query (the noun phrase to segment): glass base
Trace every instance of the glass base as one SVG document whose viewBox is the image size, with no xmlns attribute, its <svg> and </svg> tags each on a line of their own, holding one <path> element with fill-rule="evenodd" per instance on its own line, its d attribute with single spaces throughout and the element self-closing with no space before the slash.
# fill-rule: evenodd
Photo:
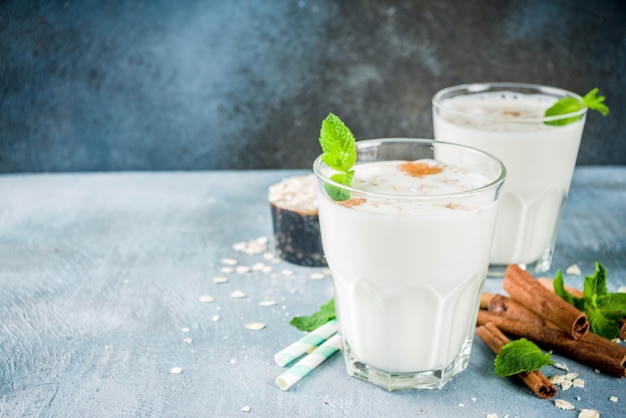
<svg viewBox="0 0 626 418">
<path fill-rule="evenodd" d="M 531 274 L 535 275 L 543 273 L 550 269 L 554 252 L 552 248 L 547 248 L 544 252 L 536 261 L 527 264 L 521 263 L 509 263 L 512 264 L 516 264 Z M 488 269 L 487 278 L 503 278 L 505 275 L 505 271 L 509 264 L 490 264 Z"/>
<path fill-rule="evenodd" d="M 461 350 L 451 364 L 444 368 L 426 371 L 398 373 L 392 373 L 383 371 L 368 365 L 354 356 L 345 340 L 343 352 L 347 368 L 347 373 L 351 376 L 370 382 L 388 391 L 408 390 L 419 389 L 441 389 L 452 377 L 466 368 L 468 364 L 472 345 L 472 339 L 468 339 L 463 346 Z"/>
</svg>

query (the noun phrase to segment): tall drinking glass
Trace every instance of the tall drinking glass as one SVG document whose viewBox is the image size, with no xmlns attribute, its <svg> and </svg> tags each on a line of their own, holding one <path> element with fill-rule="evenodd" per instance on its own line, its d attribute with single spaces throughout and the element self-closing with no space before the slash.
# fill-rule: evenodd
<svg viewBox="0 0 626 418">
<path fill-rule="evenodd" d="M 357 140 L 357 161 L 351 187 L 337 183 L 330 178 L 335 172 L 318 157 L 312 167 L 319 180 L 319 218 L 323 247 L 334 280 L 336 312 L 344 342 L 344 354 L 348 373 L 389 390 L 432 388 L 440 388 L 455 374 L 466 368 L 470 354 L 481 292 L 486 277 L 500 191 L 506 176 L 504 166 L 495 157 L 473 148 L 431 140 L 410 139 Z M 339 195 L 344 200 L 332 200 Z"/>
<path fill-rule="evenodd" d="M 538 85 L 515 83 L 482 83 L 454 86 L 441 90 L 432 98 L 434 130 L 435 139 L 468 145 L 484 150 L 496 156 L 505 164 L 507 171 L 507 181 L 500 206 L 491 256 L 490 275 L 501 276 L 508 264 L 518 264 L 531 272 L 538 273 L 550 270 L 562 210 L 570 187 L 586 117 L 586 107 L 577 112 L 551 117 L 544 117 L 544 111 L 562 97 L 573 97 L 581 101 L 580 96 L 566 90 Z"/>
</svg>

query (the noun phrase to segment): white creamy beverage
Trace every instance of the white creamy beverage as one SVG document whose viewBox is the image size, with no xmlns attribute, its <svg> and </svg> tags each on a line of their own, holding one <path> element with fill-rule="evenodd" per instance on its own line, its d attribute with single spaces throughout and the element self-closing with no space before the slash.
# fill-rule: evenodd
<svg viewBox="0 0 626 418">
<path fill-rule="evenodd" d="M 501 92 L 470 94 L 442 100 L 438 107 L 433 109 L 435 139 L 472 146 L 492 154 L 503 162 L 507 170 L 507 180 L 501 202 L 491 254 L 491 263 L 495 265 L 507 265 L 513 263 L 528 265 L 534 264 L 535 271 L 544 271 L 549 268 L 562 208 L 568 192 L 576 161 L 585 121 L 585 115 L 572 123 L 561 126 L 548 126 L 542 120 L 545 111 L 557 100 L 554 96 L 534 94 L 530 95 Z"/>
<path fill-rule="evenodd" d="M 331 200 L 322 192 L 319 198 L 319 214 L 324 250 L 335 282 L 335 303 L 344 338 L 351 355 L 370 366 L 388 373 L 410 373 L 424 371 L 443 370 L 455 362 L 461 353 L 466 362 L 474 332 L 479 299 L 487 272 L 489 251 L 497 208 L 495 198 L 483 196 L 459 196 L 459 192 L 475 189 L 490 184 L 493 180 L 480 174 L 432 160 L 409 161 L 381 161 L 356 165 L 352 187 L 372 194 L 352 193 L 351 199 L 341 202 Z M 411 196 L 429 196 L 433 198 L 412 199 Z"/>
</svg>

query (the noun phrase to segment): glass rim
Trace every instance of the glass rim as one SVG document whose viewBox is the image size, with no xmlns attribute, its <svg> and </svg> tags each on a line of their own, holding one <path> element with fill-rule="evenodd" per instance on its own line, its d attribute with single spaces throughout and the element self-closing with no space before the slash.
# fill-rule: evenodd
<svg viewBox="0 0 626 418">
<path fill-rule="evenodd" d="M 459 116 L 469 116 L 486 120 L 501 120 L 501 118 L 484 115 L 479 115 L 471 114 L 465 111 L 447 108 L 443 103 L 442 97 L 451 92 L 465 90 L 469 94 L 475 94 L 492 91 L 503 91 L 505 88 L 535 90 L 539 94 L 549 95 L 557 97 L 572 97 L 577 99 L 582 103 L 582 97 L 576 93 L 565 89 L 538 84 L 530 83 L 506 82 L 477 82 L 475 83 L 467 83 L 450 86 L 440 90 L 432 97 L 431 102 L 434 107 Z M 588 107 L 582 104 L 583 107 L 578 111 L 547 117 L 529 117 L 512 119 L 511 123 L 536 122 L 552 122 L 574 117 L 583 116 L 588 111 Z M 529 94 L 525 93 L 520 92 L 520 94 Z"/>
<path fill-rule="evenodd" d="M 504 163 L 494 155 L 477 148 L 471 146 L 444 141 L 420 138 L 391 138 L 382 138 L 362 140 L 355 141 L 357 148 L 395 142 L 400 143 L 414 143 L 424 145 L 428 145 L 432 147 L 436 144 L 454 148 L 463 148 L 475 153 L 480 154 L 495 162 L 500 168 L 500 173 L 496 178 L 485 185 L 467 190 L 451 193 L 420 195 L 411 195 L 368 191 L 342 184 L 333 180 L 322 172 L 322 165 L 333 171 L 335 174 L 339 173 L 322 161 L 323 154 L 321 154 L 314 160 L 313 167 L 313 172 L 320 181 L 345 191 L 380 199 L 427 200 L 436 200 L 448 198 L 454 198 L 470 196 L 486 192 L 501 187 L 505 180 L 507 173 Z"/>
</svg>

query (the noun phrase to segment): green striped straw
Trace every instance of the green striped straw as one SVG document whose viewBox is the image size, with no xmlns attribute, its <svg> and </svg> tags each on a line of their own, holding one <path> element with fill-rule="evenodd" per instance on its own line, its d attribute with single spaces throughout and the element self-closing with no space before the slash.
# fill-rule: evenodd
<svg viewBox="0 0 626 418">
<path fill-rule="evenodd" d="M 284 367 L 312 349 L 318 346 L 338 331 L 337 321 L 333 319 L 312 331 L 292 344 L 275 354 L 274 359 L 277 365 Z"/>
<path fill-rule="evenodd" d="M 303 378 L 324 361 L 329 358 L 340 349 L 342 343 L 342 339 L 341 335 L 337 333 L 308 355 L 303 358 L 276 379 L 276 383 L 279 387 L 281 389 L 285 391 Z"/>
</svg>

